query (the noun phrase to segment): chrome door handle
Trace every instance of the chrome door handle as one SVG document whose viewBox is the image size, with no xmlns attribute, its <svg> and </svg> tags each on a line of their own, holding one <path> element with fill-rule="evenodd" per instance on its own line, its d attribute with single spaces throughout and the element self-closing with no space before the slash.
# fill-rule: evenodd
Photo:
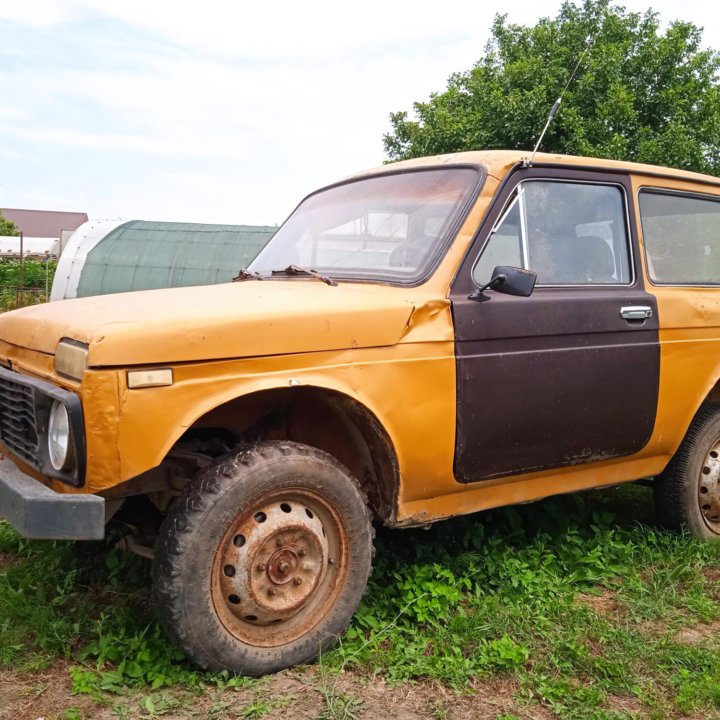
<svg viewBox="0 0 720 720">
<path fill-rule="evenodd" d="M 620 314 L 623 319 L 630 320 L 643 320 L 652 317 L 652 308 L 649 306 L 625 306 L 620 308 Z"/>
</svg>

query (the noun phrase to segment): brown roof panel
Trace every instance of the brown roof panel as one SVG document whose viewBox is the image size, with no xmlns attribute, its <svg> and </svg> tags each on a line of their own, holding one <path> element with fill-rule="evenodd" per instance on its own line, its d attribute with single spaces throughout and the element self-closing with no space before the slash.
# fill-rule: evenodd
<svg viewBox="0 0 720 720">
<path fill-rule="evenodd" d="M 16 209 L 0 209 L 5 218 L 15 223 L 20 231 L 30 237 L 59 238 L 62 230 L 73 231 L 89 219 L 87 213 L 75 212 Z"/>
</svg>

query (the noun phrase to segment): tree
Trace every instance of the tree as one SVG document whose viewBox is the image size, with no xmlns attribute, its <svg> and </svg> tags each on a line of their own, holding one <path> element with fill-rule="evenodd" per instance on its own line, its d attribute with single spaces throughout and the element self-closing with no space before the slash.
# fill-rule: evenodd
<svg viewBox="0 0 720 720">
<path fill-rule="evenodd" d="M 1 211 L 0 212 L 0 236 L 19 236 L 20 232 L 14 222 L 5 219 Z"/>
<path fill-rule="evenodd" d="M 701 47 L 702 30 L 689 22 L 674 22 L 662 33 L 658 15 L 650 10 L 642 14 L 629 12 L 609 0 L 584 0 L 580 6 L 566 0 L 555 19 L 546 18 L 531 27 L 507 23 L 507 15 L 496 16 L 485 53 L 471 70 L 451 75 L 446 91 L 433 94 L 427 102 L 414 103 L 415 118 L 409 119 L 407 111 L 390 114 L 393 131 L 384 137 L 385 151 L 391 160 L 464 150 L 496 148 L 531 149 L 539 137 L 553 103 L 569 82 L 562 105 L 542 144 L 543 151 L 613 158 L 666 165 L 720 175 L 720 124 L 719 53 Z"/>
</svg>

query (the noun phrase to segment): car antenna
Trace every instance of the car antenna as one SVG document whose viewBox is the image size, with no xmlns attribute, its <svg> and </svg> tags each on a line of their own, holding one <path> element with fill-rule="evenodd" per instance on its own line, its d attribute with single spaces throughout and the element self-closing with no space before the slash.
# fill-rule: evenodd
<svg viewBox="0 0 720 720">
<path fill-rule="evenodd" d="M 526 168 L 531 167 L 535 156 L 543 140 L 545 135 L 557 112 L 560 106 L 565 93 L 573 80 L 582 62 L 594 43 L 595 39 L 595 34 L 589 39 L 583 52 L 579 58 L 573 71 L 556 101 L 552 107 L 544 127 L 530 157 L 523 159 L 522 165 Z"/>
</svg>

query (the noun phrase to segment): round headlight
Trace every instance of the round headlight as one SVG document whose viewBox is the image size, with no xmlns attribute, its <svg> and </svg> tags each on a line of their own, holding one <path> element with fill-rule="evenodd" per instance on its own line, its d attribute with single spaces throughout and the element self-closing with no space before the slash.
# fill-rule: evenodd
<svg viewBox="0 0 720 720">
<path fill-rule="evenodd" d="M 70 425 L 69 418 L 66 406 L 62 402 L 54 401 L 50 413 L 48 425 L 48 449 L 50 461 L 55 470 L 61 471 L 67 468 L 72 462 L 72 449 L 70 433 Z"/>
</svg>

